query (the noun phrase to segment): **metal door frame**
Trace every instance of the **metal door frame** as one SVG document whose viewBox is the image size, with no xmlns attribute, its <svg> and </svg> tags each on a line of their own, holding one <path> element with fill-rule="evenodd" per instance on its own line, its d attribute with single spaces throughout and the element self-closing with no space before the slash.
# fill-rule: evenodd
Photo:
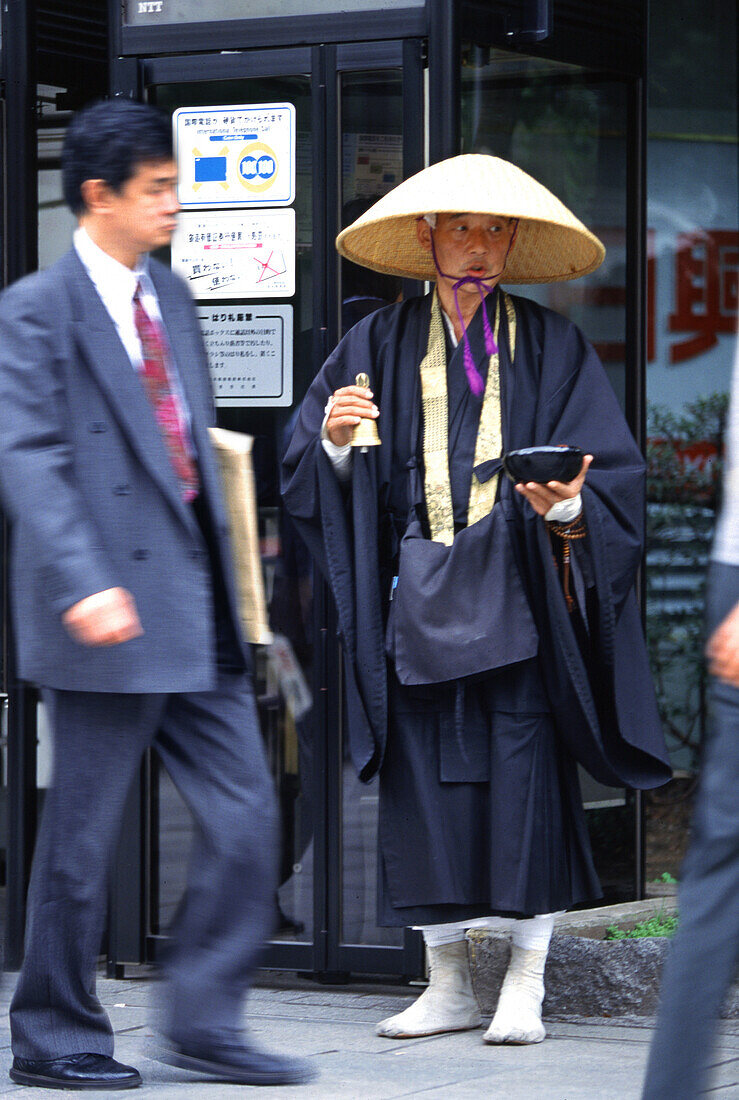
<svg viewBox="0 0 739 1100">
<path fill-rule="evenodd" d="M 326 194 L 340 196 L 340 77 L 344 73 L 385 68 L 402 69 L 403 130 L 403 175 L 407 177 L 424 167 L 425 118 L 424 85 L 425 41 L 411 38 L 401 41 L 377 43 L 352 43 L 329 47 L 326 56 L 326 104 L 328 165 Z M 327 941 L 329 973 L 342 976 L 352 973 L 378 974 L 412 977 L 423 974 L 424 959 L 422 939 L 417 932 L 405 929 L 402 946 L 360 945 L 341 941 L 343 887 L 342 866 L 341 760 L 342 756 L 342 730 L 339 725 L 333 752 L 329 754 L 329 795 L 327 825 L 328 853 L 328 908 L 332 932 Z M 339 230 L 339 202 L 328 202 L 325 240 L 331 243 L 325 264 L 328 311 L 327 351 L 339 342 L 339 259 L 333 243 Z M 411 296 L 422 290 L 422 284 L 404 279 L 404 296 Z M 341 683 L 340 660 L 336 660 L 336 671 L 330 678 L 336 692 Z"/>
<path fill-rule="evenodd" d="M 0 212 L 5 224 L 3 267 L 0 285 L 11 282 L 36 269 L 38 262 L 37 237 L 38 204 L 36 187 L 28 188 L 28 181 L 37 179 L 35 3 L 2 4 L 2 80 L 4 87 L 4 208 Z M 9 969 L 19 968 L 23 957 L 26 895 L 29 882 L 37 819 L 36 759 L 36 690 L 16 678 L 8 595 L 8 524 L 0 512 L 3 658 L 0 691 L 7 696 L 7 902 L 4 965 Z"/>
</svg>

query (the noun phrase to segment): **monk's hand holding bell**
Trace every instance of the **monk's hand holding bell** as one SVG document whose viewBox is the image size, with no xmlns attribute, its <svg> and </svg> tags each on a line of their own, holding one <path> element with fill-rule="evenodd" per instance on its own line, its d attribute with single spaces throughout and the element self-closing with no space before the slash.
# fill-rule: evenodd
<svg viewBox="0 0 739 1100">
<path fill-rule="evenodd" d="M 336 390 L 331 399 L 331 406 L 326 424 L 326 432 L 331 442 L 338 446 L 344 446 L 351 443 L 356 426 L 364 419 L 376 420 L 379 415 L 379 410 L 372 400 L 373 396 L 367 380 L 367 384 L 344 387 Z M 367 376 L 357 376 L 364 382 Z"/>
</svg>

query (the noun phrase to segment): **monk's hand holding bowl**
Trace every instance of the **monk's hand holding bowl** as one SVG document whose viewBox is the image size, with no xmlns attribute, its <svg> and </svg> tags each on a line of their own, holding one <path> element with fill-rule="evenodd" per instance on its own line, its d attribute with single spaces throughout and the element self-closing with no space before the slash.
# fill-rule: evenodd
<svg viewBox="0 0 739 1100">
<path fill-rule="evenodd" d="M 555 503 L 576 497 L 580 493 L 590 466 L 593 460 L 593 456 L 588 454 L 584 456 L 580 471 L 576 478 L 567 483 L 553 481 L 543 484 L 535 482 L 517 483 L 515 487 L 518 492 L 526 498 L 534 509 L 539 515 L 544 516 Z"/>
<path fill-rule="evenodd" d="M 379 415 L 379 410 L 372 400 L 373 394 L 369 388 L 354 385 L 337 389 L 331 397 L 331 406 L 326 424 L 326 432 L 330 441 L 337 446 L 345 446 L 351 442 L 354 429 L 362 418 L 376 419 Z"/>
</svg>

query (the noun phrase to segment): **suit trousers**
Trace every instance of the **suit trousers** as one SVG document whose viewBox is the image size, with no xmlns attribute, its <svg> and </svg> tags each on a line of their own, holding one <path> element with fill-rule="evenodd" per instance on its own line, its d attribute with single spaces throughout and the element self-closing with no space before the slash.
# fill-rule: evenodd
<svg viewBox="0 0 739 1100">
<path fill-rule="evenodd" d="M 721 1008 L 739 961 L 739 740 L 739 690 L 721 682 L 712 681 L 712 719 L 705 748 L 691 841 L 683 868 L 679 894 L 679 926 L 665 966 L 656 1031 L 651 1048 L 643 1096 L 644 1100 L 694 1100 L 706 1085 L 712 1042 Z M 714 563 L 711 570 L 708 603 L 708 627 L 712 632 L 739 600 L 739 566 Z"/>
<path fill-rule="evenodd" d="M 185 694 L 123 694 L 45 691 L 54 737 L 54 768 L 37 840 L 28 903 L 25 959 L 11 1007 L 12 1053 L 23 1058 L 50 1059 L 82 1051 L 113 1055 L 111 1023 L 95 994 L 95 971 L 104 925 L 109 874 L 127 794 L 145 750 L 153 745 L 193 815 L 196 827 L 186 894 L 177 915 L 165 967 L 167 978 L 164 1029 L 175 1042 L 210 1041 L 216 1036 L 233 1038 L 241 1030 L 244 998 L 261 946 L 270 933 L 274 912 L 279 827 L 276 801 L 260 734 L 250 677 L 245 673 L 220 671 L 214 691 Z"/>
</svg>

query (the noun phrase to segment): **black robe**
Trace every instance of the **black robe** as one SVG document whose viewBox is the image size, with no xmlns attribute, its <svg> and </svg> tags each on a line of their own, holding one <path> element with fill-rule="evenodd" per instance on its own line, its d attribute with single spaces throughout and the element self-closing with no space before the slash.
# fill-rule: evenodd
<svg viewBox="0 0 739 1100">
<path fill-rule="evenodd" d="M 545 443 L 571 443 L 596 456 L 582 491 L 588 538 L 572 545 L 577 555 L 582 616 L 567 611 L 545 523 L 502 475 L 495 508 L 504 510 L 512 548 L 539 636 L 538 655 L 466 682 L 461 702 L 457 683 L 404 688 L 385 656 L 385 633 L 391 585 L 410 508 L 409 464 L 422 461 L 422 447 L 411 440 L 412 409 L 419 400 L 418 367 L 427 350 L 431 298 L 427 295 L 378 311 L 354 326 L 328 360 L 307 393 L 284 465 L 284 502 L 333 589 L 345 653 L 348 733 L 353 760 L 362 780 L 380 772 L 380 924 L 391 925 L 453 921 L 499 912 L 522 916 L 562 909 L 600 896 L 584 820 L 575 761 L 603 783 L 649 789 L 666 781 L 670 774 L 633 587 L 643 547 L 644 465 L 598 358 L 574 324 L 526 299 L 514 297 L 517 320 L 515 363 L 510 363 L 505 310 L 501 310 L 500 359 L 503 444 L 505 450 Z M 351 384 L 360 370 L 370 375 L 383 445 L 354 454 L 351 483 L 341 486 L 318 437 L 328 398 L 337 388 Z M 465 523 L 481 401 L 467 387 L 461 345 L 448 356 L 450 480 L 456 525 Z M 487 371 L 480 309 L 468 329 L 473 355 L 483 379 Z M 496 293 L 485 304 L 492 322 Z"/>
</svg>

